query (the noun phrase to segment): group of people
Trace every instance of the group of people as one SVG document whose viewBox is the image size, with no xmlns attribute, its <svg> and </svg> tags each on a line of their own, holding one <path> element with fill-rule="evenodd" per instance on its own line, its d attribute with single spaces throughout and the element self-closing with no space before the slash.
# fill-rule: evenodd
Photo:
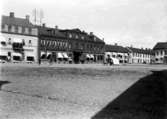
<svg viewBox="0 0 167 119">
<path fill-rule="evenodd" d="M 111 57 L 110 56 L 106 56 L 108 57 L 104 59 L 104 64 L 109 65 L 107 64 L 112 65 L 113 65 L 113 61 Z"/>
</svg>

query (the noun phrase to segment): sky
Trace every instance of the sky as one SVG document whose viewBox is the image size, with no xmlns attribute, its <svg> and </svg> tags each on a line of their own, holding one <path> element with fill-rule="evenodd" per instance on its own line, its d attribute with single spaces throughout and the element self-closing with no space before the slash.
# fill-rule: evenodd
<svg viewBox="0 0 167 119">
<path fill-rule="evenodd" d="M 7 15 L 11 12 L 15 12 L 16 17 L 24 17 L 28 14 L 34 23 L 33 11 L 36 7 L 37 11 L 43 10 L 43 17 L 42 22 L 46 24 L 46 26 L 53 27 L 57 26 L 61 29 L 69 29 L 78 28 L 87 32 L 92 32 L 100 38 L 104 38 L 105 42 L 108 44 L 113 44 L 117 43 L 118 45 L 127 46 L 131 46 L 141 48 L 152 48 L 158 42 L 167 42 L 167 0 L 1 0 L 1 14 Z"/>
</svg>

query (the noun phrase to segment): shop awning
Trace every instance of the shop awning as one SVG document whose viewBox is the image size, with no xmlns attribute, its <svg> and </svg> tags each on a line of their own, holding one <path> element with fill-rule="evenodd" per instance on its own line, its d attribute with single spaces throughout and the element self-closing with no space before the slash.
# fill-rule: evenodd
<svg viewBox="0 0 167 119">
<path fill-rule="evenodd" d="M 121 53 L 116 54 L 122 56 L 124 55 Z"/>
<path fill-rule="evenodd" d="M 0 42 L 3 42 L 1 41 L 6 42 L 5 38 L 2 36 L 0 36 Z"/>
<path fill-rule="evenodd" d="M 94 60 L 94 58 L 93 54 L 90 54 L 90 58 L 93 58 Z"/>
<path fill-rule="evenodd" d="M 88 54 L 85 55 L 87 56 L 85 57 L 90 58 L 90 55 Z"/>
<path fill-rule="evenodd" d="M 58 52 L 60 53 L 57 53 L 57 57 L 59 58 L 63 58 L 63 57 L 62 53 Z"/>
<path fill-rule="evenodd" d="M 62 53 L 64 58 L 69 58 L 67 54 L 68 53 Z"/>
<path fill-rule="evenodd" d="M 110 56 L 111 58 L 111 52 L 107 52 L 106 51 L 105 56 Z"/>
<path fill-rule="evenodd" d="M 17 56 L 21 57 L 23 56 L 19 53 L 12 53 L 12 56 Z"/>
<path fill-rule="evenodd" d="M 48 56 L 52 54 L 51 52 L 47 52 L 47 56 Z"/>
<path fill-rule="evenodd" d="M 15 43 L 22 43 L 22 39 L 16 38 L 14 38 L 13 41 Z"/>
<path fill-rule="evenodd" d="M 8 53 L 6 52 L 0 51 L 0 56 L 8 56 Z"/>
<path fill-rule="evenodd" d="M 45 55 L 45 52 L 41 52 L 41 56 Z"/>
</svg>

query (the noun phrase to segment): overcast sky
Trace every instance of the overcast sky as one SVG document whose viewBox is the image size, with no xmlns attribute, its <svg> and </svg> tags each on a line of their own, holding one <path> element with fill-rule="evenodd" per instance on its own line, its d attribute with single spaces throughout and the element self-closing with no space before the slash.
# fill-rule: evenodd
<svg viewBox="0 0 167 119">
<path fill-rule="evenodd" d="M 144 48 L 146 47 L 151 48 L 158 42 L 163 42 L 167 41 L 167 0 L 2 0 L 3 2 L 1 8 L 3 14 L 8 15 L 10 11 L 15 12 L 15 17 L 24 17 L 28 13 L 33 21 L 32 12 L 34 8 L 39 10 L 42 9 L 44 14 L 43 22 L 48 26 L 54 27 L 56 25 L 63 29 L 68 28 L 79 28 L 88 32 L 94 32 L 94 34 L 101 38 L 104 38 L 106 43 L 111 44 L 118 43 L 119 45 L 128 46 L 132 45 L 135 47 Z"/>
</svg>

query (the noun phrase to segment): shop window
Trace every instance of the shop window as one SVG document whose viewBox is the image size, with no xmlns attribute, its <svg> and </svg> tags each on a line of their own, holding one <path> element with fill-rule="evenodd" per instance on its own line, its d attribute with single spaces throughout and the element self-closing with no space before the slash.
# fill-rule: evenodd
<svg viewBox="0 0 167 119">
<path fill-rule="evenodd" d="M 13 60 L 20 61 L 21 61 L 21 57 L 19 56 L 13 56 Z"/>
<path fill-rule="evenodd" d="M 5 46 L 6 44 L 6 42 L 5 41 L 1 41 L 1 45 Z"/>
<path fill-rule="evenodd" d="M 27 61 L 34 61 L 34 57 L 32 56 L 27 56 Z"/>
</svg>

